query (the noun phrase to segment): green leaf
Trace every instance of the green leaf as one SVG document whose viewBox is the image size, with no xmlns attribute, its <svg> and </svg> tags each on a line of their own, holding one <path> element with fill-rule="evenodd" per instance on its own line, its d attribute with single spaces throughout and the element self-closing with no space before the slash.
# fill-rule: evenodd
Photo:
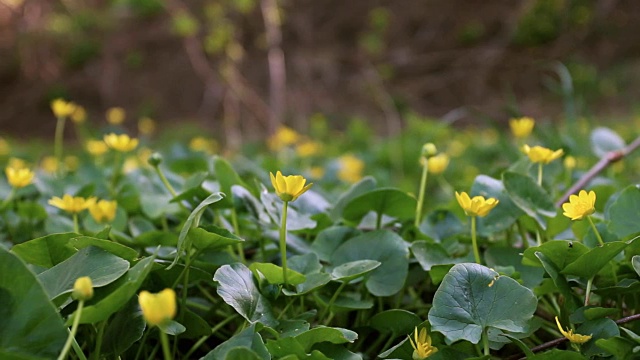
<svg viewBox="0 0 640 360">
<path fill-rule="evenodd" d="M 93 324 L 107 319 L 114 313 L 120 310 L 135 294 L 153 267 L 155 257 L 151 256 L 143 259 L 134 266 L 123 276 L 116 281 L 103 288 L 95 291 L 94 298 L 89 301 L 87 306 L 83 309 L 80 324 Z M 74 312 L 68 319 L 66 324 L 71 326 L 76 313 Z"/>
<path fill-rule="evenodd" d="M 112 254 L 131 262 L 138 258 L 138 252 L 131 248 L 113 241 L 100 239 L 87 236 L 78 236 L 69 240 L 69 244 L 78 250 L 90 246 L 98 247 Z"/>
<path fill-rule="evenodd" d="M 337 248 L 348 240 L 362 233 L 353 227 L 341 226 L 333 226 L 322 231 L 318 234 L 311 247 L 320 260 L 327 262 L 330 260 L 332 255 Z"/>
<path fill-rule="evenodd" d="M 251 349 L 263 360 L 270 360 L 271 357 L 265 346 L 261 336 L 256 330 L 256 324 L 252 324 L 241 332 L 233 336 L 221 344 L 204 356 L 201 360 L 212 360 L 225 359 L 228 353 L 234 349 L 239 347 Z"/>
<path fill-rule="evenodd" d="M 478 218 L 478 233 L 487 236 L 507 229 L 524 213 L 511 199 L 508 194 L 502 181 L 490 177 L 485 175 L 478 175 L 475 179 L 471 189 L 470 196 L 475 196 L 480 195 L 486 198 L 491 197 L 495 198 L 499 200 L 499 205 L 494 208 L 487 216 Z"/>
<path fill-rule="evenodd" d="M 600 348 L 613 355 L 615 359 L 620 360 L 631 360 L 638 357 L 636 353 L 635 355 L 633 351 L 636 346 L 634 342 L 622 337 L 617 336 L 606 339 L 600 339 L 596 340 L 595 344 Z"/>
<path fill-rule="evenodd" d="M 606 318 L 599 318 L 601 319 L 590 320 L 583 323 L 576 329 L 576 333 L 586 335 L 592 335 L 592 338 L 586 343 L 582 345 L 582 351 L 585 356 L 593 356 L 597 355 L 602 356 L 609 356 L 610 354 L 606 351 L 598 347 L 596 343 L 597 339 L 608 339 L 616 336 L 620 336 L 618 325 L 612 319 Z"/>
<path fill-rule="evenodd" d="M 49 300 L 44 290 L 34 275 L 17 256 L 0 247 L 0 317 L 2 321 L 0 328 L 0 358 L 7 359 L 45 359 L 56 358 L 59 354 L 68 335 L 67 330 L 55 307 Z"/>
<path fill-rule="evenodd" d="M 640 276 L 640 255 L 636 255 L 632 257 L 632 265 L 637 274 Z"/>
<path fill-rule="evenodd" d="M 502 178 L 505 188 L 511 199 L 516 205 L 528 215 L 535 219 L 545 229 L 546 227 L 546 220 L 539 216 L 556 217 L 556 209 L 551 196 L 529 176 L 513 172 L 504 172 Z"/>
<path fill-rule="evenodd" d="M 347 220 L 357 222 L 361 221 L 364 216 L 371 211 L 379 215 L 384 214 L 401 220 L 412 219 L 415 215 L 416 199 L 405 192 L 394 188 L 383 188 L 370 191 L 352 199 L 345 207 L 342 215 Z"/>
<path fill-rule="evenodd" d="M 602 246 L 594 248 L 583 254 L 574 261 L 569 264 L 561 271 L 563 274 L 567 274 L 579 276 L 586 278 L 590 278 L 594 276 L 605 266 L 619 253 L 629 244 L 622 242 L 608 242 Z"/>
<path fill-rule="evenodd" d="M 584 310 L 584 315 L 587 320 L 592 320 L 605 317 L 617 315 L 619 311 L 618 310 L 617 308 L 608 308 L 596 307 L 592 307 Z"/>
<path fill-rule="evenodd" d="M 364 259 L 379 261 L 383 265 L 372 271 L 366 281 L 366 286 L 370 293 L 376 296 L 390 296 L 395 294 L 403 288 L 408 272 L 408 245 L 401 237 L 394 233 L 386 230 L 379 230 L 362 234 L 349 240 L 336 249 L 331 258 L 331 263 L 337 266 L 350 262 Z"/>
<path fill-rule="evenodd" d="M 541 266 L 543 265 L 535 254 L 538 252 L 542 253 L 561 270 L 568 264 L 573 262 L 581 256 L 589 251 L 589 248 L 579 242 L 574 241 L 556 240 L 545 242 L 542 246 L 530 247 L 524 251 L 522 263 L 529 266 Z"/>
<path fill-rule="evenodd" d="M 610 152 L 619 150 L 623 149 L 626 145 L 623 139 L 614 131 L 608 128 L 604 127 L 598 127 L 592 131 L 590 137 L 591 145 L 593 153 L 599 158 L 603 157 Z"/>
<path fill-rule="evenodd" d="M 233 348 L 229 351 L 228 351 L 226 355 L 225 360 L 260 360 L 261 358 L 257 353 L 250 349 L 245 347 L 236 347 L 238 348 Z"/>
<path fill-rule="evenodd" d="M 75 233 L 62 233 L 58 234 L 53 234 L 38 238 L 13 246 L 11 251 L 17 255 L 27 263 L 36 265 L 47 268 L 50 268 L 75 254 L 77 250 L 68 244 L 69 240 L 80 235 Z"/>
<path fill-rule="evenodd" d="M 160 331 L 161 331 L 169 335 L 173 335 L 173 336 L 181 334 L 185 332 L 186 330 L 185 326 L 184 326 L 176 321 L 172 320 L 165 323 L 158 325 Z"/>
<path fill-rule="evenodd" d="M 475 344 L 479 343 L 483 331 L 489 327 L 512 332 L 525 332 L 537 306 L 537 300 L 533 292 L 507 276 L 500 276 L 494 271 L 482 265 L 467 263 L 456 265 L 451 269 L 434 295 L 433 306 L 429 313 L 428 318 L 433 330 L 443 333 L 448 341 L 467 340 Z"/>
<path fill-rule="evenodd" d="M 442 245 L 421 240 L 422 241 L 416 241 L 411 244 L 411 250 L 417 260 L 425 271 L 430 271 L 434 265 L 450 265 L 470 261 L 470 258 L 454 258 L 450 256 Z"/>
<path fill-rule="evenodd" d="M 115 357 L 123 353 L 134 343 L 142 337 L 146 324 L 141 312 L 136 298 L 131 298 L 124 307 L 111 317 L 105 329 L 103 340 L 103 350 L 106 355 L 112 355 Z"/>
<path fill-rule="evenodd" d="M 125 273 L 129 268 L 129 262 L 106 251 L 96 247 L 91 246 L 82 249 L 66 260 L 43 272 L 38 275 L 38 279 L 43 285 L 46 293 L 52 300 L 63 294 L 72 292 L 76 279 L 85 276 L 90 276 L 94 288 L 98 288 L 109 284 L 117 279 Z"/>
<path fill-rule="evenodd" d="M 258 271 L 263 275 L 270 284 L 284 284 L 283 268 L 274 264 L 270 263 L 259 263 L 255 262 L 250 265 L 249 269 L 255 273 Z M 306 277 L 302 274 L 289 268 L 287 270 L 288 283 L 295 286 L 303 283 L 306 281 Z"/>
<path fill-rule="evenodd" d="M 358 334 L 356 332 L 346 329 L 319 326 L 294 337 L 301 345 L 308 353 L 315 344 L 323 342 L 329 342 L 334 344 L 353 343 L 358 338 Z"/>
<path fill-rule="evenodd" d="M 569 306 L 572 310 L 577 308 L 581 305 L 573 293 L 567 281 L 565 276 L 561 274 L 558 266 L 544 253 L 540 252 L 536 252 L 535 255 L 539 260 L 542 264 L 545 270 L 549 275 L 555 285 L 558 289 L 565 297 L 568 301 Z"/>
<path fill-rule="evenodd" d="M 191 228 L 188 233 L 188 238 L 197 249 L 218 249 L 225 248 L 230 245 L 234 245 L 245 241 L 227 230 L 213 225 L 205 225 L 194 228 Z"/>
<path fill-rule="evenodd" d="M 222 202 L 228 207 L 233 206 L 232 186 L 237 185 L 247 187 L 240 177 L 233 168 L 230 163 L 223 158 L 218 156 L 214 156 L 213 161 L 214 175 L 220 184 L 220 191 L 223 193 L 228 195 Z"/>
<path fill-rule="evenodd" d="M 422 323 L 422 320 L 414 313 L 401 309 L 392 309 L 378 313 L 369 320 L 369 325 L 375 329 L 382 333 L 389 333 L 394 334 L 391 336 L 397 336 L 401 334 L 412 334 L 415 328 Z"/>
<path fill-rule="evenodd" d="M 200 218 L 206 207 L 223 199 L 224 194 L 217 192 L 219 193 L 214 193 L 209 196 L 198 205 L 191 213 L 188 217 L 184 224 L 179 236 L 178 240 L 178 244 L 177 253 L 172 263 L 168 268 L 174 267 L 178 260 L 187 247 L 186 241 L 187 235 L 195 223 L 197 225 L 199 222 Z"/>
<path fill-rule="evenodd" d="M 336 221 L 343 217 L 343 212 L 346 205 L 351 202 L 351 200 L 359 196 L 375 189 L 376 184 L 376 180 L 370 176 L 366 176 L 358 182 L 354 184 L 345 192 L 339 197 L 330 213 L 331 218 Z"/>
<path fill-rule="evenodd" d="M 347 283 L 368 273 L 379 267 L 382 264 L 378 261 L 372 260 L 358 260 L 351 262 L 345 263 L 334 268 L 331 274 L 332 279 L 335 280 L 345 282 Z"/>
<path fill-rule="evenodd" d="M 539 268 L 533 268 L 522 264 L 523 257 L 520 249 L 508 247 L 490 247 L 485 251 L 484 256 L 486 264 L 489 267 L 497 270 L 501 267 L 513 267 L 520 275 L 523 285 L 531 289 L 539 285 L 542 280 L 544 274 L 544 270 Z"/>
<path fill-rule="evenodd" d="M 640 224 L 637 220 L 640 216 L 640 189 L 637 187 L 632 185 L 625 188 L 611 205 L 606 212 L 606 217 L 609 221 L 608 226 L 609 230 L 620 238 L 623 238 L 640 232 Z"/>
<path fill-rule="evenodd" d="M 218 295 L 222 297 L 225 302 L 231 306 L 248 321 L 252 323 L 259 322 L 271 327 L 275 326 L 277 322 L 271 310 L 271 305 L 268 301 L 259 291 L 254 282 L 251 270 L 241 263 L 236 263 L 229 265 L 224 265 L 217 270 L 214 275 L 213 280 L 219 283 L 217 290 Z"/>
</svg>

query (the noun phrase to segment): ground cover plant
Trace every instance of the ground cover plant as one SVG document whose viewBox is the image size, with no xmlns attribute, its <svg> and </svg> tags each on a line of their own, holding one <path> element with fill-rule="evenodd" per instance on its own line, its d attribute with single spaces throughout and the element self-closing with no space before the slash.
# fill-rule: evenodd
<svg viewBox="0 0 640 360">
<path fill-rule="evenodd" d="M 540 124 L 529 118 L 512 119 L 509 130 L 488 126 L 464 129 L 412 116 L 402 134 L 387 140 L 375 139 L 361 122 L 353 122 L 343 134 L 328 129 L 322 116 L 314 117 L 312 137 L 281 127 L 265 146 L 247 147 L 245 155 L 216 156 L 216 143 L 199 135 L 188 141 L 152 141 L 154 121 L 142 119 L 136 136 L 121 127 L 126 116 L 122 109 L 111 109 L 104 126 L 87 119 L 80 106 L 57 99 L 51 106 L 58 123 L 51 155 L 39 158 L 32 148 L 3 140 L 1 146 L 5 175 L 0 182 L 0 358 L 7 359 L 92 358 L 150 359 L 154 358 L 253 359 L 519 359 L 634 359 L 640 356 L 639 294 L 640 284 L 640 191 L 636 183 L 639 162 L 633 153 L 640 140 L 626 139 L 628 128 L 608 129 L 586 119 Z M 74 125 L 81 149 L 62 138 L 64 125 Z"/>
</svg>

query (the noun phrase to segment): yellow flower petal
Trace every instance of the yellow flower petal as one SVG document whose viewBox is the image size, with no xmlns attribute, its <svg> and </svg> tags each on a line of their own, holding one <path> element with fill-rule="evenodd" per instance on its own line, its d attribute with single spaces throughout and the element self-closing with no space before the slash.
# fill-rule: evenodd
<svg viewBox="0 0 640 360">
<path fill-rule="evenodd" d="M 285 202 L 294 201 L 311 187 L 312 183 L 308 184 L 305 187 L 306 180 L 303 176 L 297 175 L 283 176 L 281 172 L 278 170 L 275 176 L 270 172 L 270 176 L 271 182 L 277 195 Z"/>
<path fill-rule="evenodd" d="M 171 289 L 167 288 L 156 294 L 153 294 L 147 291 L 141 291 L 139 295 L 139 304 L 145 319 L 149 325 L 154 326 L 160 325 L 174 318 L 176 314 L 176 293 Z"/>
</svg>

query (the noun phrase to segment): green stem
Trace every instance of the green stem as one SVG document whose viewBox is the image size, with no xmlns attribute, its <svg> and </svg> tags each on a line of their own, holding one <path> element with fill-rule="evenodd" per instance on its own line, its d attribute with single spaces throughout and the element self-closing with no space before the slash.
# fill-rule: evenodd
<svg viewBox="0 0 640 360">
<path fill-rule="evenodd" d="M 376 224 L 376 230 L 379 230 L 381 228 L 382 222 L 382 213 L 380 212 L 377 213 Z"/>
<path fill-rule="evenodd" d="M 484 353 L 485 356 L 490 355 L 490 351 L 488 335 L 488 328 L 485 328 L 482 334 L 482 339 L 483 343 Z"/>
<path fill-rule="evenodd" d="M 116 151 L 114 158 L 113 171 L 111 182 L 111 190 L 115 195 L 115 191 L 117 183 L 121 170 L 122 166 L 121 164 L 121 160 L 122 156 L 120 151 Z"/>
<path fill-rule="evenodd" d="M 591 277 L 587 282 L 587 287 L 585 293 L 585 299 L 584 306 L 588 306 L 589 305 L 590 295 L 591 290 L 594 278 L 595 277 Z"/>
<path fill-rule="evenodd" d="M 73 215 L 73 220 L 74 232 L 78 234 L 79 234 L 79 227 L 78 214 L 74 212 Z"/>
<path fill-rule="evenodd" d="M 323 318 L 326 314 L 328 310 L 329 312 L 331 308 L 341 292 L 344 288 L 346 286 L 347 282 L 342 282 L 338 289 L 336 291 L 331 298 L 329 302 L 319 318 Z M 324 324 L 328 326 L 328 322 Z"/>
<path fill-rule="evenodd" d="M 169 345 L 169 341 L 168 336 L 165 332 L 160 329 L 159 329 L 162 346 L 163 353 L 164 357 L 164 360 L 172 360 L 173 358 L 170 351 Z"/>
<path fill-rule="evenodd" d="M 92 354 L 92 358 L 96 359 L 100 359 L 101 348 L 103 339 L 104 332 L 106 325 L 106 321 L 102 321 L 99 326 L 98 329 L 97 338 L 95 347 L 94 354 Z"/>
<path fill-rule="evenodd" d="M 159 166 L 154 166 L 154 168 L 166 189 L 170 192 L 173 197 L 174 197 L 178 196 L 175 190 L 169 182 L 168 180 L 162 171 Z"/>
<path fill-rule="evenodd" d="M 54 146 L 54 155 L 58 163 L 58 167 L 62 165 L 63 157 L 63 139 L 65 123 L 66 117 L 58 117 L 57 120 L 55 133 Z"/>
<path fill-rule="evenodd" d="M 422 216 L 422 211 L 426 189 L 427 180 L 428 172 L 428 167 L 427 158 L 422 158 L 424 159 L 422 175 L 420 184 L 418 200 L 416 210 L 414 226 L 418 228 L 420 224 Z"/>
<path fill-rule="evenodd" d="M 231 207 L 231 218 L 234 231 L 237 236 L 240 236 L 240 231 L 238 221 L 237 211 L 236 211 L 235 207 Z M 239 243 L 238 242 L 237 247 L 238 256 L 241 262 L 244 263 L 245 261 L 244 250 L 242 244 L 243 243 Z"/>
<path fill-rule="evenodd" d="M 477 243 L 476 228 L 476 216 L 472 216 L 471 219 L 471 227 L 472 243 L 474 255 L 475 260 L 477 264 L 481 264 L 481 261 L 478 247 Z"/>
<path fill-rule="evenodd" d="M 83 360 L 87 360 L 87 359 L 83 352 L 81 348 L 74 337 L 72 342 L 72 346 L 75 353 L 78 358 L 78 359 Z"/>
<path fill-rule="evenodd" d="M 59 356 L 57 360 L 61 360 L 65 359 L 72 345 L 72 343 L 78 328 L 82 312 L 84 304 L 84 300 L 79 300 L 78 307 L 75 314 L 74 319 L 71 330 L 62 351 Z"/>
<path fill-rule="evenodd" d="M 587 216 L 587 218 L 598 241 L 600 245 L 600 246 L 604 246 L 604 244 L 603 240 L 596 227 L 593 221 L 590 216 Z"/>
<path fill-rule="evenodd" d="M 539 163 L 538 164 L 538 175 L 537 182 L 539 186 L 542 186 L 542 181 L 543 167 L 543 163 L 541 162 Z"/>
<path fill-rule="evenodd" d="M 281 257 L 283 272 L 284 286 L 286 287 L 288 285 L 287 262 L 286 239 L 287 229 L 286 231 L 287 221 L 288 203 L 289 202 L 285 201 L 283 207 L 281 220 L 280 237 L 279 241 Z"/>
</svg>

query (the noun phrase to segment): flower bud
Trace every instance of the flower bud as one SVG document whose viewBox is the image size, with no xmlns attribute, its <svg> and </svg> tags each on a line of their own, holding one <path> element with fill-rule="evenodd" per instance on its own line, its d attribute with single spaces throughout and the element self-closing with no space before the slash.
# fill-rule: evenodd
<svg viewBox="0 0 640 360">
<path fill-rule="evenodd" d="M 423 145 L 422 150 L 421 156 L 426 157 L 428 158 L 437 154 L 437 150 L 436 146 L 432 143 L 427 143 Z"/>
<path fill-rule="evenodd" d="M 160 165 L 162 163 L 163 159 L 162 155 L 159 153 L 158 152 L 154 152 L 154 153 L 150 155 L 147 161 L 152 167 L 156 167 Z"/>
<path fill-rule="evenodd" d="M 75 282 L 72 294 L 72 298 L 79 300 L 90 300 L 93 296 L 93 286 L 90 277 L 86 276 L 78 278 Z"/>
</svg>

